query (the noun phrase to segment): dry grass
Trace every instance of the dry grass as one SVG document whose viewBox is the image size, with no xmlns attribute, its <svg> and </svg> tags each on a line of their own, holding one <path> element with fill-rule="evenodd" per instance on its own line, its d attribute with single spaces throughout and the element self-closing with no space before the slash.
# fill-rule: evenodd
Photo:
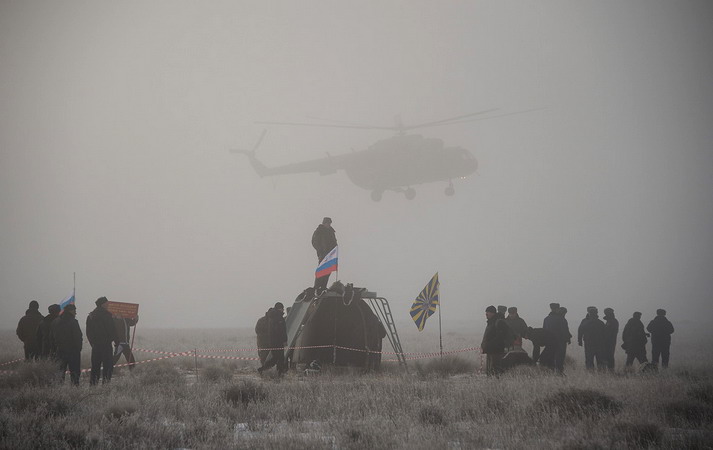
<svg viewBox="0 0 713 450">
<path fill-rule="evenodd" d="M 254 362 L 200 361 L 197 378 L 193 357 L 182 357 L 138 365 L 133 372 L 123 371 L 109 385 L 90 387 L 84 374 L 79 388 L 47 382 L 21 381 L 20 372 L 32 380 L 42 380 L 40 365 L 15 364 L 16 374 L 0 376 L 0 448 L 329 448 L 419 449 L 448 448 L 711 448 L 713 365 L 702 364 L 700 358 L 655 375 L 591 373 L 578 366 L 569 366 L 565 378 L 534 367 L 517 368 L 494 380 L 479 374 L 479 355 L 463 353 L 457 357 L 427 360 L 405 372 L 388 365 L 382 373 L 361 375 L 356 371 L 325 371 L 317 377 L 291 372 L 283 379 L 256 376 Z M 168 351 L 192 348 L 218 348 L 209 344 L 223 340 L 224 334 L 200 336 L 206 342 L 188 343 L 170 332 L 154 332 L 142 346 Z M 221 347 L 251 345 L 251 336 L 247 332 L 245 342 L 224 343 Z M 581 356 L 574 350 L 570 356 L 576 361 Z M 13 350 L 0 348 L 0 354 L 10 354 Z M 468 340 L 451 334 L 451 339 Z"/>
<path fill-rule="evenodd" d="M 616 415 L 621 411 L 622 407 L 621 402 L 616 401 L 611 397 L 601 392 L 590 389 L 571 388 L 554 393 L 548 396 L 533 405 L 533 414 L 546 414 L 554 417 L 560 420 L 566 421 L 599 420 L 609 415 Z"/>
<path fill-rule="evenodd" d="M 433 376 L 446 377 L 453 375 L 475 373 L 476 369 L 476 365 L 472 360 L 450 355 L 431 359 L 424 362 L 418 361 L 414 364 L 416 372 L 423 377 Z"/>
</svg>

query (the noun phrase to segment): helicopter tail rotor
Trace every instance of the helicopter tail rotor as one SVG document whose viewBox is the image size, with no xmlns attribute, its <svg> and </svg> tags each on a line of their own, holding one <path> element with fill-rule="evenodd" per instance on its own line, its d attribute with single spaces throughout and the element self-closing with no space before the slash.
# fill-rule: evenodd
<svg viewBox="0 0 713 450">
<path fill-rule="evenodd" d="M 260 146 L 267 132 L 266 128 L 261 134 L 258 140 L 251 150 L 239 149 L 231 149 L 230 152 L 232 153 L 241 154 L 245 154 L 252 158 L 254 157 L 257 150 Z"/>
<path fill-rule="evenodd" d="M 231 149 L 229 152 L 239 154 L 244 154 L 248 156 L 251 164 L 257 173 L 262 177 L 267 174 L 268 169 L 262 162 L 257 159 L 255 155 L 257 150 L 260 146 L 267 132 L 266 128 L 262 133 L 258 140 L 251 150 L 237 149 Z"/>
</svg>

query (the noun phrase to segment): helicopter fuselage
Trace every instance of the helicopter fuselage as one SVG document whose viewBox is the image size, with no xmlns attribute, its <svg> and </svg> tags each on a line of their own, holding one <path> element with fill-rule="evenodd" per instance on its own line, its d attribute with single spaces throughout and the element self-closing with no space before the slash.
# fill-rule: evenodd
<svg viewBox="0 0 713 450">
<path fill-rule="evenodd" d="M 477 170 L 477 162 L 469 151 L 460 147 L 445 147 L 441 139 L 427 138 L 414 134 L 408 135 L 403 134 L 378 141 L 365 150 L 273 167 L 268 167 L 256 158 L 255 151 L 236 151 L 248 155 L 252 166 L 261 177 L 314 172 L 327 176 L 343 169 L 351 181 L 357 186 L 372 191 L 372 199 L 379 201 L 384 191 L 389 190 L 405 193 L 407 198 L 412 199 L 416 194 L 411 186 L 426 183 L 445 181 L 449 183 L 445 194 L 453 196 L 454 190 L 451 180 L 468 176 Z"/>
<path fill-rule="evenodd" d="M 458 147 L 444 147 L 442 139 L 424 138 L 419 135 L 401 135 L 379 141 L 363 151 L 352 154 L 351 161 L 345 163 L 342 168 L 353 183 L 362 188 L 370 190 L 380 190 L 395 189 L 432 182 L 445 181 L 470 175 L 477 170 L 477 162 L 468 150 Z"/>
</svg>

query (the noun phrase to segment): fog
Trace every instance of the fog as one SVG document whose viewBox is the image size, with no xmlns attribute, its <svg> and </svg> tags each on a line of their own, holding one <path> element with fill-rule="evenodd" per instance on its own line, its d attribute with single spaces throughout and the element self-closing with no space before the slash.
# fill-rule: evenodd
<svg viewBox="0 0 713 450">
<path fill-rule="evenodd" d="M 140 327 L 249 327 L 277 300 L 289 303 L 314 280 L 316 256 L 309 239 L 323 216 L 331 216 L 340 246 L 339 278 L 389 298 L 398 327 L 414 327 L 407 310 L 435 272 L 440 272 L 443 328 L 484 323 L 484 308 L 491 304 L 517 305 L 527 322 L 539 323 L 553 300 L 569 308 L 570 323 L 584 316 L 586 306 L 613 307 L 621 320 L 639 309 L 649 321 L 657 308 L 666 308 L 672 322 L 710 320 L 713 291 L 713 24 L 713 5 L 708 1 L 426 1 L 123 2 L 1 0 L 0 15 L 0 328 L 14 328 L 31 300 L 39 300 L 42 312 L 72 292 L 75 271 L 78 317 L 82 326 L 97 297 L 140 304 Z M 260 179 L 245 157 L 228 150 L 253 147 L 265 127 L 269 130 L 256 155 L 270 167 L 362 150 L 395 134 L 387 131 L 259 125 L 256 121 L 334 121 L 391 126 L 398 115 L 404 123 L 428 122 L 497 107 L 502 117 L 415 131 L 471 151 L 480 164 L 476 175 L 454 181 L 455 197 L 443 195 L 448 181 L 418 185 L 415 200 L 389 191 L 379 203 L 340 172 L 331 175 L 303 174 Z"/>
</svg>

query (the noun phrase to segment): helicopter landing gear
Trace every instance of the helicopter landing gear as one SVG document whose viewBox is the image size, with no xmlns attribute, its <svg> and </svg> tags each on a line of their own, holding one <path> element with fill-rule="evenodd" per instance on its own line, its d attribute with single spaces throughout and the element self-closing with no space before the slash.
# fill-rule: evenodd
<svg viewBox="0 0 713 450">
<path fill-rule="evenodd" d="M 453 185 L 451 184 L 453 183 L 449 183 L 449 185 L 445 190 L 445 195 L 448 196 L 452 196 L 455 194 L 455 190 Z"/>
<path fill-rule="evenodd" d="M 373 190 L 371 194 L 371 199 L 376 202 L 378 202 L 382 199 L 383 193 L 383 191 L 381 190 Z"/>
<path fill-rule="evenodd" d="M 404 191 L 404 192 L 406 199 L 410 200 L 414 199 L 416 195 L 416 190 L 410 187 Z"/>
</svg>

